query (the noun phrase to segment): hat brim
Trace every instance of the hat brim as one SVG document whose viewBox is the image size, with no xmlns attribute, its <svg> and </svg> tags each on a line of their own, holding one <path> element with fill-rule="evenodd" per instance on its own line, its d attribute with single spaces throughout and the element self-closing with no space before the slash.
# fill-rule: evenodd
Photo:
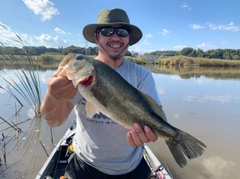
<svg viewBox="0 0 240 179">
<path fill-rule="evenodd" d="M 136 43 L 142 38 L 142 34 L 141 30 L 137 27 L 133 25 L 126 23 L 119 22 L 121 23 L 114 22 L 116 23 L 99 24 L 92 24 L 86 25 L 83 29 L 82 33 L 83 33 L 84 38 L 90 42 L 95 43 L 94 34 L 97 28 L 98 27 L 102 26 L 115 25 L 124 25 L 129 27 L 131 31 L 129 42 L 129 44 L 130 46 L 135 44 Z"/>
</svg>

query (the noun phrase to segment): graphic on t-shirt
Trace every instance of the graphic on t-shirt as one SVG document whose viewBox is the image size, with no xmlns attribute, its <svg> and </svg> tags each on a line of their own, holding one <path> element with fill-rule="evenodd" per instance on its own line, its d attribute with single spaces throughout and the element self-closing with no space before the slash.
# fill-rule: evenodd
<svg viewBox="0 0 240 179">
<path fill-rule="evenodd" d="M 86 121 L 98 124 L 117 124 L 116 122 L 112 120 L 108 117 L 102 113 L 100 111 L 97 115 L 97 113 L 91 118 L 87 117 L 86 120 Z M 85 107 L 87 101 L 83 98 L 83 101 L 82 99 L 81 104 Z"/>
</svg>

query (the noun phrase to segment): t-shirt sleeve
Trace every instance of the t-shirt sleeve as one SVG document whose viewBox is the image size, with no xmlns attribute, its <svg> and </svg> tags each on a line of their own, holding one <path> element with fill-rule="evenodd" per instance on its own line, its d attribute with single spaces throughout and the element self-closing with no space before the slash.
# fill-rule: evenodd
<svg viewBox="0 0 240 179">
<path fill-rule="evenodd" d="M 153 98 L 158 104 L 162 106 L 160 99 L 158 95 L 154 79 L 151 73 L 151 72 L 146 69 L 145 69 L 140 73 L 142 73 L 140 78 L 138 79 L 140 79 L 139 84 L 137 88 L 141 91 Z"/>
<path fill-rule="evenodd" d="M 69 101 L 73 104 L 74 107 L 80 100 L 84 99 L 83 98 L 80 94 L 78 91 L 77 93 L 73 99 Z"/>
</svg>

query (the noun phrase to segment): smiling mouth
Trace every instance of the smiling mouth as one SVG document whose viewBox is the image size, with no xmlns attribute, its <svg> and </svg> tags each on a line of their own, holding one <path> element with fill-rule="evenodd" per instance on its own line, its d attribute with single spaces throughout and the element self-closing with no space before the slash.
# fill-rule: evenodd
<svg viewBox="0 0 240 179">
<path fill-rule="evenodd" d="M 113 44 L 115 45 L 109 45 L 109 47 L 113 48 L 117 48 L 116 49 L 121 47 L 121 45 Z"/>
</svg>

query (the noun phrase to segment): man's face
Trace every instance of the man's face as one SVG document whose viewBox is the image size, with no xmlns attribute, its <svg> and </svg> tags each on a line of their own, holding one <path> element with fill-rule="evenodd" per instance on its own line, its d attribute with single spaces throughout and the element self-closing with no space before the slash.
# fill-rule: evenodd
<svg viewBox="0 0 240 179">
<path fill-rule="evenodd" d="M 117 26 L 108 26 L 100 27 L 96 35 L 96 32 L 95 35 L 95 40 L 97 45 L 98 45 L 100 53 L 102 53 L 107 52 L 108 54 L 109 55 L 113 57 L 117 56 L 121 53 L 122 54 L 118 57 L 124 56 L 128 49 L 124 47 L 128 46 L 130 36 L 129 32 L 130 33 L 128 28 L 120 25 L 115 25 Z"/>
</svg>

